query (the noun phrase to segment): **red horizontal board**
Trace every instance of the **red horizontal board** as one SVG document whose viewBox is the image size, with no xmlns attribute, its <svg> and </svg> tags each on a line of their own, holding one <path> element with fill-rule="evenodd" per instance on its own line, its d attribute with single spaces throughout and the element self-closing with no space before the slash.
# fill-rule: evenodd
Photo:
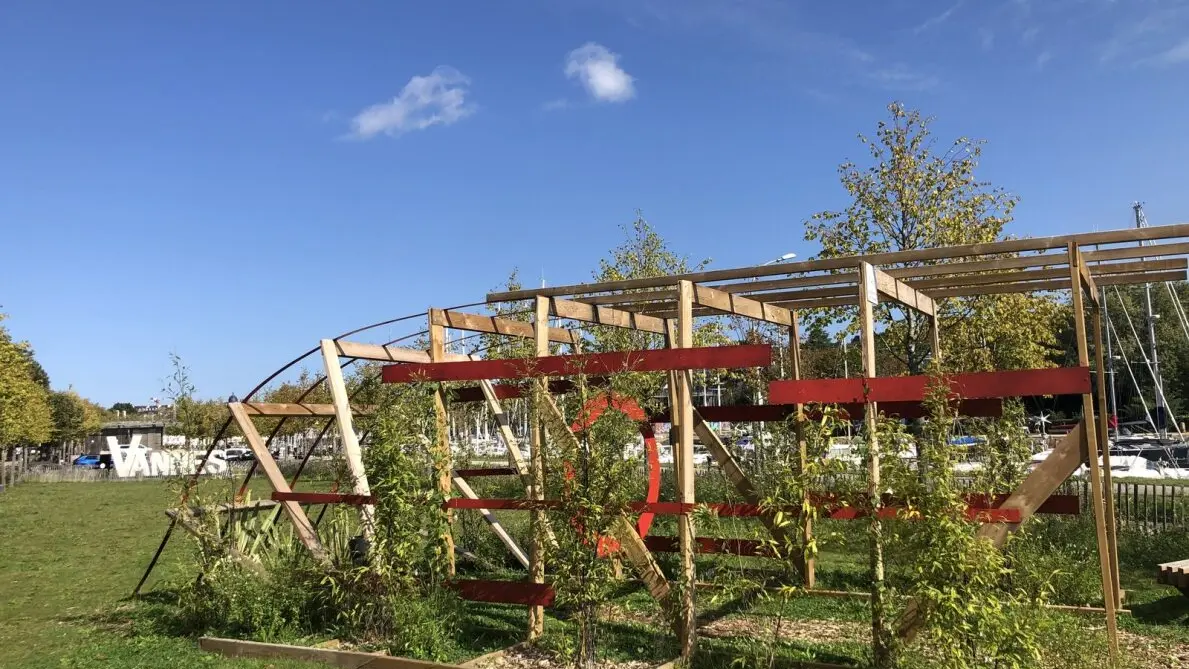
<svg viewBox="0 0 1189 669">
<path fill-rule="evenodd" d="M 776 380 L 769 383 L 769 395 L 773 404 L 823 403 L 836 404 L 874 402 L 921 402 L 925 397 L 932 377 L 918 376 L 804 380 Z M 1061 368 L 955 374 L 946 377 L 955 396 L 967 399 L 1005 398 L 1031 396 L 1083 394 L 1092 392 L 1088 367 Z"/>
<path fill-rule="evenodd" d="M 507 467 L 496 467 L 494 468 L 485 468 L 459 469 L 455 470 L 456 475 L 465 478 L 512 475 L 519 474 L 515 468 Z"/>
<path fill-rule="evenodd" d="M 365 495 L 319 492 L 278 492 L 274 491 L 270 498 L 275 501 L 293 501 L 301 503 L 318 504 L 333 504 L 338 503 L 358 506 L 375 504 L 375 498 L 369 495 Z"/>
<path fill-rule="evenodd" d="M 1035 513 L 1054 515 L 1080 515 L 1081 511 L 1080 501 L 1078 495 L 1050 495 L 1037 509 Z M 989 508 L 998 509 L 1010 496 L 1006 494 L 999 494 L 988 497 L 984 495 L 967 495 L 967 503 L 973 508 L 985 509 Z"/>
<path fill-rule="evenodd" d="M 745 539 L 736 539 L 705 537 L 695 537 L 695 551 L 704 554 L 729 554 L 752 557 L 771 557 L 760 541 Z M 644 541 L 648 549 L 654 552 L 665 553 L 673 553 L 679 551 L 679 541 L 677 537 L 671 536 L 654 536 L 645 537 Z"/>
<path fill-rule="evenodd" d="M 700 506 L 704 506 L 720 517 L 756 517 L 771 513 L 758 505 L 742 503 L 713 503 L 704 505 L 672 502 L 632 502 L 627 505 L 629 511 L 636 513 L 646 512 L 662 515 L 678 515 L 692 513 Z M 446 508 L 464 509 L 513 510 L 556 510 L 562 507 L 559 500 L 481 499 L 452 498 L 445 503 Z M 843 504 L 831 495 L 815 495 L 813 503 L 823 510 L 823 516 L 837 520 L 850 520 L 864 517 L 868 514 L 864 508 Z M 1019 523 L 1021 518 L 1019 509 L 1002 509 L 983 506 L 978 498 L 972 498 L 973 503 L 967 510 L 968 519 L 983 522 L 998 522 Z M 881 518 L 897 518 L 903 506 L 891 504 L 880 508 L 879 514 Z M 1067 513 L 1067 500 L 1060 500 L 1053 502 L 1054 511 L 1038 511 L 1042 513 Z M 788 513 L 799 513 L 799 507 L 792 506 L 782 509 Z"/>
<path fill-rule="evenodd" d="M 459 403 L 481 402 L 486 400 L 481 388 L 474 387 L 456 388 L 448 390 L 448 395 L 451 401 Z M 510 384 L 493 384 L 493 390 L 497 399 L 513 399 L 523 397 L 524 390 L 520 385 Z M 566 379 L 552 379 L 549 383 L 549 393 L 554 394 L 565 394 L 573 391 L 576 385 L 573 381 Z M 588 379 L 588 385 L 592 387 L 601 387 L 607 385 L 609 380 L 605 377 L 593 377 Z"/>
<path fill-rule="evenodd" d="M 707 422 L 773 422 L 782 421 L 796 413 L 794 404 L 776 404 L 772 405 L 740 405 L 698 406 L 694 408 Z M 956 409 L 959 415 L 971 417 L 998 417 L 1002 415 L 1002 399 L 971 399 L 960 401 Z M 879 405 L 879 410 L 886 415 L 904 418 L 919 418 L 927 414 L 922 402 L 916 401 L 904 402 L 884 402 Z M 848 403 L 837 406 L 849 417 L 855 420 L 865 415 L 865 403 Z M 653 412 L 648 418 L 654 423 L 670 423 L 670 415 L 668 410 Z M 820 411 L 806 410 L 806 417 L 811 420 L 820 418 Z"/>
<path fill-rule="evenodd" d="M 381 372 L 384 383 L 403 383 L 423 381 L 473 381 L 493 379 L 547 376 L 566 376 L 580 374 L 602 375 L 627 372 L 645 372 L 704 369 L 758 367 L 770 365 L 772 358 L 772 348 L 767 345 L 742 345 L 734 346 L 668 349 L 554 356 L 519 359 L 502 359 L 415 364 L 386 365 Z"/>
<path fill-rule="evenodd" d="M 551 606 L 555 599 L 555 591 L 549 585 L 518 581 L 478 580 L 455 580 L 446 582 L 446 586 L 457 592 L 461 598 L 470 601 L 527 605 Z"/>
</svg>

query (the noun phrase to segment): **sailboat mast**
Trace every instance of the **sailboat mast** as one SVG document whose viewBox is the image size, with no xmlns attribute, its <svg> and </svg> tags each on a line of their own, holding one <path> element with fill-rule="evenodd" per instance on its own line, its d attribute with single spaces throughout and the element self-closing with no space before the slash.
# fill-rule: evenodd
<svg viewBox="0 0 1189 669">
<path fill-rule="evenodd" d="M 1166 435 L 1167 409 L 1165 403 L 1162 378 L 1160 372 L 1156 337 L 1155 316 L 1152 304 L 1150 283 L 1145 283 L 1145 298 L 1148 333 L 1151 352 L 1152 373 L 1154 379 L 1155 393 L 1156 419 L 1158 436 L 1163 439 Z M 1134 202 L 1133 207 L 1137 229 L 1147 227 L 1147 222 L 1140 202 Z M 1140 247 L 1145 244 L 1141 240 Z"/>
</svg>

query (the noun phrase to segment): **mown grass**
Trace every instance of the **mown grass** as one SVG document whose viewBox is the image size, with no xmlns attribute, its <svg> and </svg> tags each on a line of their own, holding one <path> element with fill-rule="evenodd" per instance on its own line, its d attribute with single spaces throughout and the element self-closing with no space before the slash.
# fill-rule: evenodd
<svg viewBox="0 0 1189 669">
<path fill-rule="evenodd" d="M 88 483 L 21 484 L 0 495 L 0 667 L 139 668 L 196 666 L 207 667 L 270 667 L 281 669 L 313 666 L 305 663 L 266 662 L 230 660 L 200 652 L 193 639 L 166 635 L 145 628 L 135 611 L 154 604 L 120 604 L 133 590 L 168 523 L 162 512 L 176 497 L 162 481 Z M 184 577 L 183 560 L 188 541 L 174 541 L 154 575 L 155 583 Z M 230 485 L 224 481 L 211 481 L 208 486 Z"/>
<path fill-rule="evenodd" d="M 134 602 L 127 599 L 161 538 L 167 521 L 161 511 L 176 499 L 172 488 L 160 481 L 137 482 L 22 484 L 0 495 L 0 667 L 263 667 L 281 669 L 316 666 L 296 662 L 230 660 L 198 651 L 195 640 L 162 623 L 168 620 L 170 587 L 193 577 L 190 556 L 191 542 L 177 535 L 146 589 L 154 594 Z M 1155 585 L 1152 566 L 1135 559 L 1127 543 L 1146 540 L 1120 536 L 1121 552 L 1127 559 L 1123 576 L 1132 615 L 1119 618 L 1122 629 L 1181 642 L 1189 642 L 1189 600 L 1172 588 Z M 525 609 L 513 606 L 469 605 L 457 654 L 459 660 L 520 641 L 524 629 Z M 662 626 L 618 619 L 604 627 L 600 645 L 610 657 L 667 660 L 676 655 L 671 636 Z M 865 553 L 843 526 L 824 542 L 819 562 L 819 587 L 860 591 L 865 580 Z M 794 599 L 783 613 L 792 618 L 865 622 L 869 613 L 864 600 L 806 597 Z M 780 657 L 859 664 L 867 653 L 865 638 L 850 644 L 783 644 Z M 746 640 L 704 639 L 704 663 L 708 666 L 748 650 Z M 626 586 L 614 604 L 627 611 L 655 614 L 656 606 L 639 588 Z M 704 574 L 750 566 L 731 557 L 700 560 Z M 567 622 L 551 617 L 547 629 L 556 644 L 566 637 Z M 761 601 L 738 609 L 754 615 L 773 615 L 775 603 Z M 226 497 L 228 481 L 209 481 L 205 493 Z M 507 514 L 508 529 L 519 535 L 521 514 Z M 706 609 L 731 605 L 699 595 Z M 742 537 L 744 527 L 722 527 L 720 531 Z M 834 529 L 824 522 L 818 530 L 826 538 Z M 667 534 L 668 524 L 658 521 L 654 531 Z M 1096 559 L 1085 578 L 1096 579 Z M 1100 624 L 1100 618 L 1086 617 L 1087 625 Z M 491 555 L 502 555 L 502 548 L 493 544 Z"/>
</svg>

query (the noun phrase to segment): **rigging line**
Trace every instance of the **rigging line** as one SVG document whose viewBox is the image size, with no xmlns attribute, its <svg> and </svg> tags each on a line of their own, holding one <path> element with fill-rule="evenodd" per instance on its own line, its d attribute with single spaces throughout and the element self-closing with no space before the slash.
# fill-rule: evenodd
<svg viewBox="0 0 1189 669">
<path fill-rule="evenodd" d="M 1139 336 L 1130 317 L 1129 312 L 1122 298 L 1118 288 L 1116 285 L 1115 292 L 1131 331 L 1137 342 L 1138 349 L 1143 358 L 1150 375 L 1153 379 L 1154 386 L 1158 392 L 1157 397 L 1165 397 L 1163 384 L 1156 374 L 1152 364 L 1143 347 L 1142 341 Z M 1165 406 L 1165 410 L 1173 420 L 1173 424 L 1180 438 L 1185 438 L 1179 427 L 1179 424 L 1169 407 Z"/>
<path fill-rule="evenodd" d="M 1171 282 L 1165 282 L 1165 286 L 1169 293 L 1179 322 L 1186 337 L 1189 342 L 1189 320 L 1186 315 L 1178 297 L 1173 287 Z"/>
<path fill-rule="evenodd" d="M 1108 319 L 1107 322 L 1110 332 L 1114 335 L 1120 355 L 1136 390 L 1144 411 L 1145 416 L 1154 430 L 1156 429 L 1156 425 L 1130 364 L 1119 336 L 1112 320 Z"/>
<path fill-rule="evenodd" d="M 1158 434 L 1159 431 L 1147 405 L 1126 355 L 1125 350 L 1114 326 L 1112 320 L 1108 319 L 1108 325 L 1115 334 L 1115 338 L 1126 368 L 1144 408 L 1145 414 L 1149 422 Z M 1167 444 L 1160 444 L 1165 455 L 1175 466 L 1176 458 Z M 1130 325 L 1131 319 L 1116 286 L 1116 296 L 1120 302 L 1120 306 Z M 1179 437 L 1184 441 L 1184 436 L 1181 432 L 1177 421 L 1170 410 L 1168 415 L 1173 418 L 1174 427 Z M 1147 363 L 1147 357 L 1143 350 L 1141 342 L 1139 348 Z M 1140 341 L 1132 325 L 1132 332 L 1136 337 L 1137 343 Z M 1149 372 L 1153 367 L 1148 363 Z"/>
</svg>

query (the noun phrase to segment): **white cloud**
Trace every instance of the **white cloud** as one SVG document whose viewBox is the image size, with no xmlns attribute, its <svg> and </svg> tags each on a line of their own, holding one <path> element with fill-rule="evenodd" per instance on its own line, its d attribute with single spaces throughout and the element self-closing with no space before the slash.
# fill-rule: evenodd
<svg viewBox="0 0 1189 669">
<path fill-rule="evenodd" d="M 1159 64 L 1170 65 L 1189 62 L 1189 38 L 1174 46 L 1162 52 L 1156 59 Z"/>
<path fill-rule="evenodd" d="M 413 76 L 396 97 L 390 101 L 372 105 L 359 112 L 351 121 L 351 136 L 362 139 L 368 139 L 382 133 L 395 137 L 410 131 L 425 129 L 435 125 L 450 125 L 474 113 L 475 105 L 466 103 L 467 87 L 471 81 L 452 67 L 439 66 L 428 76 Z"/>
<path fill-rule="evenodd" d="M 912 34 L 920 34 L 941 25 L 950 19 L 951 16 L 963 5 L 965 0 L 959 0 L 942 12 L 931 17 L 916 26 L 912 30 Z"/>
<path fill-rule="evenodd" d="M 555 111 L 568 108 L 570 104 L 568 100 L 563 98 L 551 100 L 542 105 L 542 109 L 545 111 Z"/>
<path fill-rule="evenodd" d="M 1039 54 L 1036 58 L 1035 62 L 1037 69 L 1041 69 L 1053 58 L 1051 51 L 1045 50 Z"/>
<path fill-rule="evenodd" d="M 596 43 L 590 42 L 570 52 L 566 60 L 565 73 L 568 78 L 578 79 L 593 98 L 601 102 L 624 102 L 635 97 L 634 78 L 618 66 L 619 55 Z"/>
</svg>

